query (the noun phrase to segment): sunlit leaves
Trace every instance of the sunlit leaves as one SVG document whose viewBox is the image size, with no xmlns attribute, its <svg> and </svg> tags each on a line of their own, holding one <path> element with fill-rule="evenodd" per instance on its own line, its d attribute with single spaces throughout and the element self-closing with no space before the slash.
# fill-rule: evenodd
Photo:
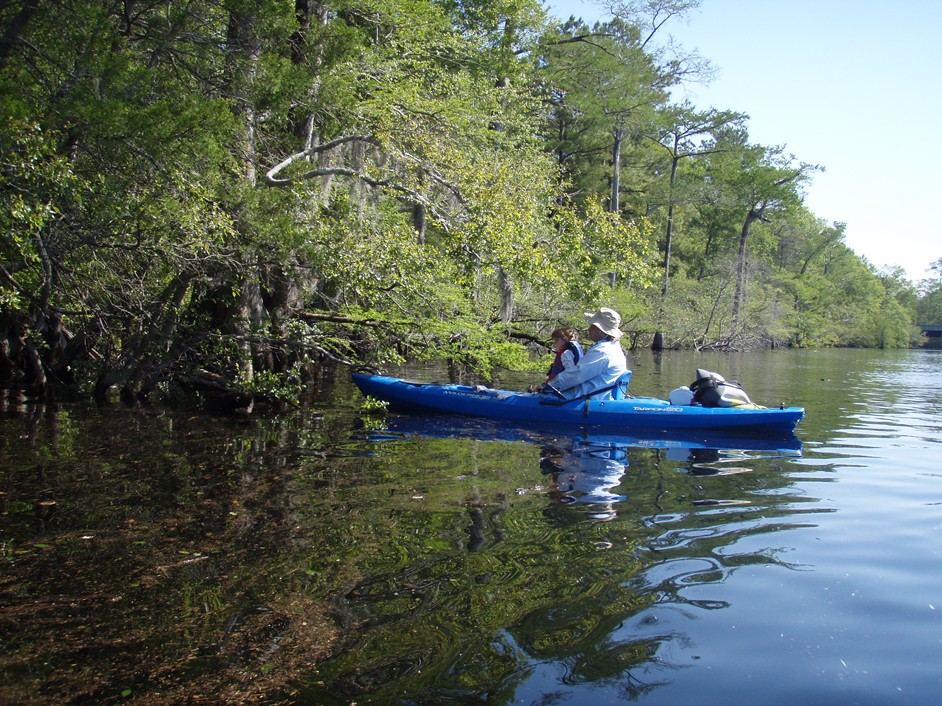
<svg viewBox="0 0 942 706">
<path fill-rule="evenodd" d="M 627 221 L 605 209 L 598 199 L 589 199 L 581 209 L 566 208 L 557 210 L 555 220 L 559 232 L 554 245 L 559 252 L 557 260 L 567 281 L 573 287 L 572 296 L 578 297 L 580 291 L 587 301 L 593 302 L 600 298 L 604 290 L 609 290 L 616 284 L 640 292 L 653 285 L 657 275 L 653 265 L 654 235 L 652 224 L 644 218 Z"/>
<path fill-rule="evenodd" d="M 50 285 L 49 249 L 54 248 L 45 232 L 80 200 L 81 184 L 67 160 L 57 154 L 54 135 L 44 133 L 37 124 L 8 118 L 0 122 L 0 197 L 3 207 L 0 211 L 0 263 L 4 268 L 4 277 L 0 284 L 0 306 L 14 308 L 24 305 L 24 296 Z"/>
</svg>

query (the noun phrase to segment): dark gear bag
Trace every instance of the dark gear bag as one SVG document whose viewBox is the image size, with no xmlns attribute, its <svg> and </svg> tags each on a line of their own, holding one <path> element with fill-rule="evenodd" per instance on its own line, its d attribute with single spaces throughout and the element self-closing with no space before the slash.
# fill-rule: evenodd
<svg viewBox="0 0 942 706">
<path fill-rule="evenodd" d="M 747 394 L 738 383 L 726 381 L 722 375 L 702 369 L 697 369 L 695 381 L 688 386 L 694 395 L 694 402 L 706 407 L 733 407 L 753 404 Z"/>
</svg>

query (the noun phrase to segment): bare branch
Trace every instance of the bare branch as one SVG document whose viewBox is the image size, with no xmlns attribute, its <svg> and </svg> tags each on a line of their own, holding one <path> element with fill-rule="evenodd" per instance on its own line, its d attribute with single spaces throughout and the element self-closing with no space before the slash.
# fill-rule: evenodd
<svg viewBox="0 0 942 706">
<path fill-rule="evenodd" d="M 363 135 L 346 135 L 325 143 L 311 146 L 288 157 L 268 171 L 263 178 L 263 182 L 270 186 L 283 186 L 317 175 L 309 173 L 297 178 L 279 178 L 278 176 L 281 172 L 292 164 L 300 160 L 309 158 L 313 155 L 323 153 L 347 143 L 354 142 L 362 142 L 375 145 L 379 144 L 374 137 Z"/>
<path fill-rule="evenodd" d="M 648 30 L 647 35 L 639 45 L 643 49 L 668 21 L 675 17 L 682 17 L 689 11 L 699 6 L 701 0 L 608 0 L 603 4 L 613 16 L 634 24 L 640 29 L 644 28 Z"/>
</svg>

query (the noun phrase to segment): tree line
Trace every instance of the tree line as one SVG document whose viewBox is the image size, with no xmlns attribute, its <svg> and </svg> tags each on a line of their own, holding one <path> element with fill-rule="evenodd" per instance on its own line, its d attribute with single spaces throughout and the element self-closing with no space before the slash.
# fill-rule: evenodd
<svg viewBox="0 0 942 706">
<path fill-rule="evenodd" d="M 743 348 L 761 346 L 909 346 L 918 342 L 917 324 L 940 320 L 938 283 L 910 284 L 900 270 L 878 271 L 844 244 L 844 224 L 823 222 L 803 205 L 803 191 L 820 167 L 800 161 L 783 148 L 750 142 L 747 115 L 672 102 L 672 89 L 710 76 L 709 61 L 659 40 L 698 0 L 613 1 L 611 20 L 589 26 L 579 19 L 555 20 L 534 0 L 22 0 L 0 6 L 0 219 L 0 380 L 44 387 L 58 385 L 140 398 L 183 385 L 288 397 L 327 360 L 388 367 L 408 360 L 445 359 L 478 373 L 529 364 L 526 342 L 540 342 L 559 323 L 581 323 L 583 311 L 604 303 L 622 311 L 630 346 Z"/>
</svg>

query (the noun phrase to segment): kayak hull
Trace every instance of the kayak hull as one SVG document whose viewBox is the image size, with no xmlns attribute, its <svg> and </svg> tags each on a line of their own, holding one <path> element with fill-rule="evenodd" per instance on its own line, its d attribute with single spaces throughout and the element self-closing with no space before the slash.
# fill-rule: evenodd
<svg viewBox="0 0 942 706">
<path fill-rule="evenodd" d="M 751 433 L 791 433 L 805 414 L 802 407 L 775 408 L 710 408 L 697 405 L 671 405 L 668 401 L 655 398 L 637 397 L 615 400 L 561 400 L 542 394 L 522 393 L 475 386 L 427 383 L 377 375 L 353 374 L 353 380 L 363 394 L 388 403 L 392 411 L 451 414 L 517 422 L 576 425 L 580 427 L 626 431 L 641 430 L 709 430 Z"/>
</svg>

